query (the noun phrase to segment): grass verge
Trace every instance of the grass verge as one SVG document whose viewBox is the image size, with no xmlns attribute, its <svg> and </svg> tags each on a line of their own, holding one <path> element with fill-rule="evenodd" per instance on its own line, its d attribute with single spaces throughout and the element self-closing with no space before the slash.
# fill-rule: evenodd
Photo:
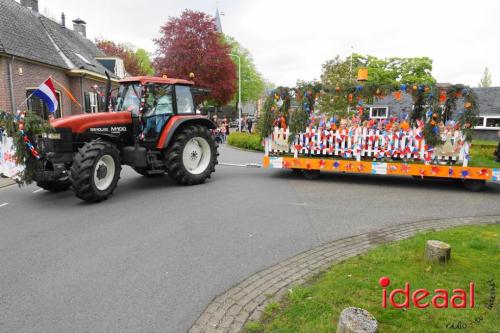
<svg viewBox="0 0 500 333">
<path fill-rule="evenodd" d="M 330 333 L 336 331 L 336 325 L 341 311 L 350 306 L 360 307 L 369 311 L 379 321 L 379 332 L 485 332 L 497 332 L 500 325 L 500 297 L 496 297 L 491 310 L 486 307 L 492 295 L 491 278 L 498 285 L 500 277 L 500 224 L 494 225 L 461 227 L 438 232 L 428 232 L 400 242 L 382 245 L 364 255 L 359 256 L 333 266 L 326 272 L 317 277 L 307 285 L 294 288 L 279 304 L 279 310 L 276 303 L 271 303 L 271 309 L 266 309 L 262 322 L 251 322 L 246 325 L 246 332 L 260 333 L 264 332 L 283 333 Z M 432 294 L 423 301 L 429 301 L 435 289 L 442 288 L 448 291 L 451 297 L 453 289 L 458 288 L 468 289 L 469 282 L 475 282 L 475 308 L 455 309 L 451 308 L 437 309 L 431 307 L 420 309 L 413 306 L 408 309 L 381 308 L 382 289 L 377 282 L 383 276 L 388 276 L 392 280 L 387 292 L 397 288 L 402 288 L 405 282 L 409 282 L 411 286 L 410 294 L 418 288 L 425 288 Z M 423 260 L 425 242 L 429 239 L 439 239 L 452 245 L 452 259 L 447 265 L 429 264 Z"/>
<path fill-rule="evenodd" d="M 252 134 L 236 132 L 232 132 L 229 136 L 227 141 L 229 145 L 240 148 L 251 150 L 260 151 L 260 152 L 264 151 L 263 147 L 261 143 L 260 135 L 256 134 Z"/>
<path fill-rule="evenodd" d="M 495 161 L 494 152 L 497 147 L 496 145 L 478 144 L 473 143 L 470 150 L 471 159 L 469 164 L 470 166 L 485 167 L 496 168 L 500 168 L 500 163 Z"/>
</svg>

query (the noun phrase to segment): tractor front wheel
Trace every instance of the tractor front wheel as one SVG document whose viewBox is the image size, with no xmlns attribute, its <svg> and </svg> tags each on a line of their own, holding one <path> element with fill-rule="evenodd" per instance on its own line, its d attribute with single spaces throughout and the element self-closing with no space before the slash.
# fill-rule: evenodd
<svg viewBox="0 0 500 333">
<path fill-rule="evenodd" d="M 166 152 L 166 160 L 167 174 L 178 183 L 186 185 L 194 185 L 204 183 L 207 178 L 210 178 L 211 173 L 215 172 L 215 166 L 217 165 L 218 147 L 210 131 L 207 127 L 198 125 L 192 125 L 181 129 L 175 136 L 172 143 Z"/>
<path fill-rule="evenodd" d="M 97 139 L 87 143 L 75 153 L 71 170 L 71 179 L 73 191 L 77 197 L 88 202 L 98 202 L 107 199 L 113 192 L 117 185 L 120 174 L 121 168 L 119 152 L 113 144 L 100 139 Z"/>
</svg>

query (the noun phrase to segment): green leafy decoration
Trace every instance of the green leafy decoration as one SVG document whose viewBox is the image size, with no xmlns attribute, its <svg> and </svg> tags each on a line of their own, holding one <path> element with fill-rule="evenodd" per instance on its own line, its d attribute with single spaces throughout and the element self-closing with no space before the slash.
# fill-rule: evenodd
<svg viewBox="0 0 500 333">
<path fill-rule="evenodd" d="M 43 165 L 43 160 L 37 160 L 26 147 L 23 137 L 19 133 L 17 120 L 12 113 L 4 112 L 0 112 L 0 127 L 4 129 L 9 137 L 13 137 L 16 163 L 25 165 L 25 170 L 19 177 L 19 182 L 22 184 L 29 184 L 33 182 L 36 171 L 42 169 Z M 24 130 L 32 144 L 35 145 L 35 138 L 43 133 L 51 133 L 55 131 L 48 121 L 31 112 L 27 112 L 24 119 Z"/>
</svg>

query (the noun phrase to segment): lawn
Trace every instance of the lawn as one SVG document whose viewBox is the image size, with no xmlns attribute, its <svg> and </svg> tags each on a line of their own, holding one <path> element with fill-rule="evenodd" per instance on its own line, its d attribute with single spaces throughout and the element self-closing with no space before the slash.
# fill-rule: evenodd
<svg viewBox="0 0 500 333">
<path fill-rule="evenodd" d="M 496 168 L 500 168 L 500 163 L 496 162 L 494 158 L 494 152 L 497 148 L 498 142 L 492 141 L 478 141 L 474 140 L 472 144 L 470 152 L 471 157 L 470 164 L 471 166 L 486 167 Z"/>
<path fill-rule="evenodd" d="M 497 296 L 492 309 L 486 308 L 492 293 L 488 281 L 492 279 L 498 284 L 500 280 L 500 224 L 483 226 L 470 226 L 422 234 L 410 239 L 380 246 L 364 255 L 353 258 L 333 266 L 326 272 L 317 277 L 304 286 L 293 288 L 280 303 L 273 302 L 267 307 L 262 321 L 247 323 L 246 332 L 301 333 L 335 333 L 340 312 L 345 308 L 352 306 L 363 308 L 369 311 L 379 321 L 379 332 L 486 332 L 497 333 L 500 326 L 500 297 Z M 403 287 L 405 282 L 410 282 L 412 292 L 418 288 L 425 288 L 433 294 L 436 288 L 443 288 L 451 294 L 453 289 L 460 288 L 467 290 L 471 281 L 475 282 L 475 307 L 471 309 L 436 309 L 431 307 L 420 309 L 413 306 L 408 309 L 381 308 L 382 290 L 377 281 L 383 276 L 390 276 L 391 282 L 388 291 Z M 429 264 L 423 260 L 425 242 L 429 239 L 439 239 L 452 245 L 452 259 L 447 265 Z M 467 328 L 457 329 L 465 324 Z M 430 301 L 430 296 L 423 301 Z"/>
<path fill-rule="evenodd" d="M 232 146 L 244 149 L 259 151 L 264 151 L 259 134 L 251 134 L 240 132 L 234 132 L 229 134 L 228 140 L 228 144 Z"/>
</svg>

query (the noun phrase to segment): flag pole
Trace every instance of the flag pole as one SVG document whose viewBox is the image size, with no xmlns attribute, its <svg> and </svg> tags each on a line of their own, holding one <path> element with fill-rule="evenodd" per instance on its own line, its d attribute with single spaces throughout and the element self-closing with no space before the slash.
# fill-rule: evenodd
<svg viewBox="0 0 500 333">
<path fill-rule="evenodd" d="M 69 90 L 56 80 L 53 78 L 51 78 L 54 82 L 55 83 L 62 89 L 73 102 L 79 106 L 82 111 L 83 109 L 83 107 L 82 106 L 73 95 Z"/>
<path fill-rule="evenodd" d="M 19 108 L 31 98 L 38 89 L 40 87 L 40 84 L 37 88 L 37 89 L 33 90 L 33 92 L 18 105 L 17 110 L 19 110 Z M 42 84 L 49 79 L 53 77 L 51 76 L 50 75 L 47 79 L 42 82 Z"/>
</svg>

